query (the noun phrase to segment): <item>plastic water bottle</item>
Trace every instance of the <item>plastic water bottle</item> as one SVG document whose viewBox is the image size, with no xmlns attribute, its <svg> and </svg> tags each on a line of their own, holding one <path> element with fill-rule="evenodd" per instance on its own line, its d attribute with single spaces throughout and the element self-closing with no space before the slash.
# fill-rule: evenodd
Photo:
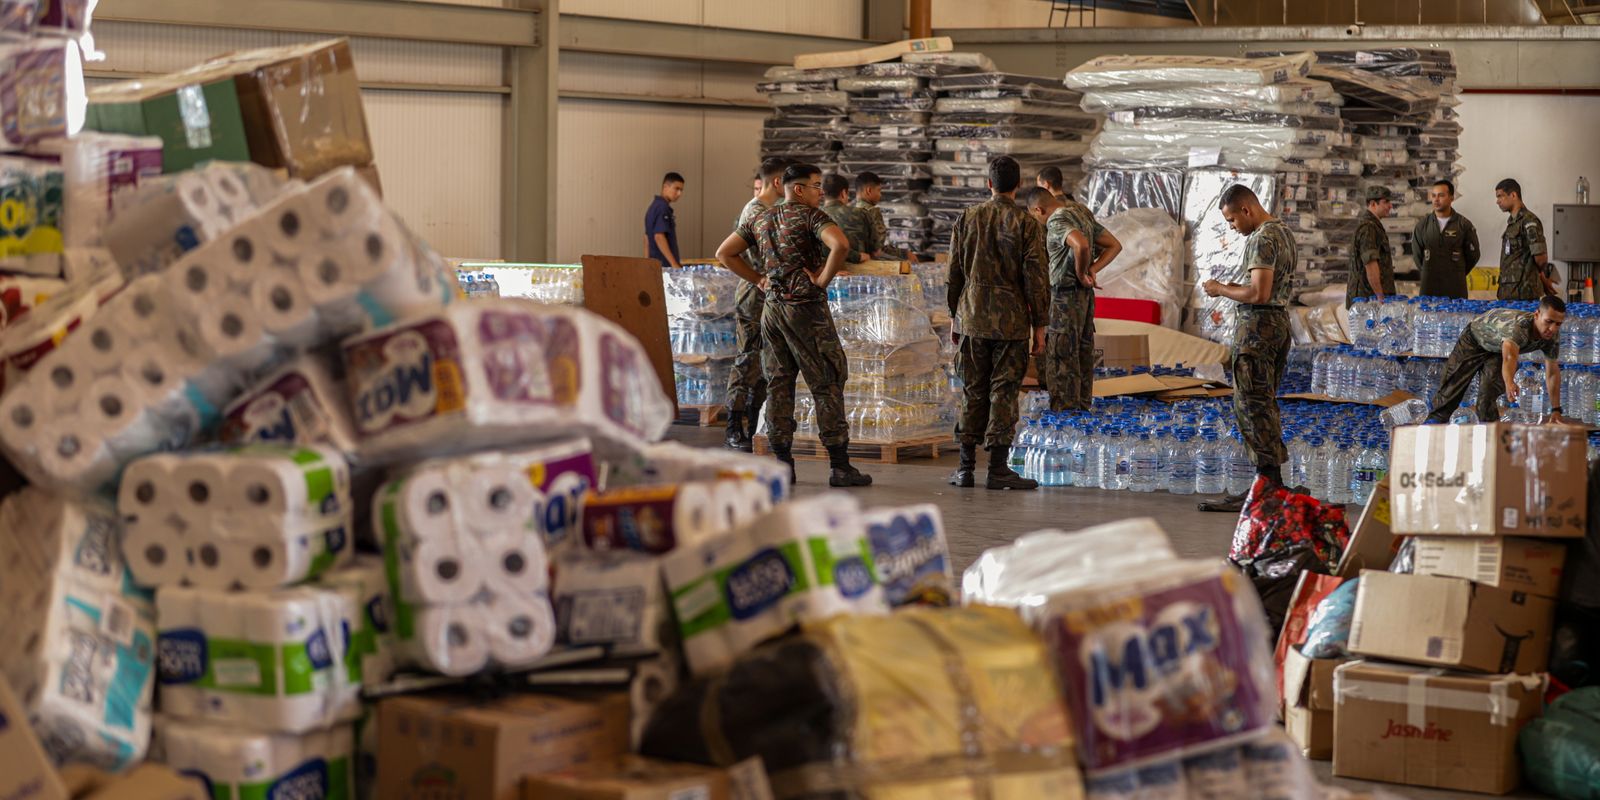
<svg viewBox="0 0 1600 800">
<path fill-rule="evenodd" d="M 1309 445 L 1304 437 L 1295 437 L 1290 442 L 1288 447 L 1289 455 L 1288 469 L 1284 476 L 1286 483 L 1290 486 L 1311 486 L 1308 470 L 1311 457 Z"/>
<path fill-rule="evenodd" d="M 1413 398 L 1386 409 L 1380 413 L 1380 419 L 1385 428 L 1391 429 L 1398 426 L 1420 423 L 1427 415 L 1429 410 L 1428 404 L 1421 400 Z"/>
<path fill-rule="evenodd" d="M 1309 455 L 1306 486 L 1312 490 L 1313 496 L 1325 502 L 1332 502 L 1330 496 L 1330 481 L 1331 467 L 1330 462 L 1333 452 L 1333 446 L 1323 436 L 1314 436 L 1308 441 Z"/>
<path fill-rule="evenodd" d="M 1009 466 L 1012 471 L 1020 475 L 1025 473 L 1030 447 L 1031 435 L 1035 425 L 1035 421 L 1029 421 L 1023 428 L 1011 447 L 1009 453 Z"/>
<path fill-rule="evenodd" d="M 1130 449 L 1129 462 L 1130 467 L 1128 488 L 1134 492 L 1149 493 L 1156 491 L 1157 483 L 1160 478 L 1160 459 L 1156 444 L 1148 433 L 1140 433 Z"/>
<path fill-rule="evenodd" d="M 1236 432 L 1225 442 L 1228 456 L 1226 494 L 1239 495 L 1248 492 L 1253 482 L 1255 471 L 1248 449 L 1244 445 L 1240 436 Z"/>
<path fill-rule="evenodd" d="M 1346 440 L 1339 440 L 1329 464 L 1329 501 L 1335 503 L 1352 503 L 1351 488 L 1354 456 L 1350 442 Z"/>
<path fill-rule="evenodd" d="M 1577 204 L 1589 204 L 1590 186 L 1585 176 L 1579 176 L 1576 186 L 1576 192 Z"/>
<path fill-rule="evenodd" d="M 1375 487 L 1380 472 L 1384 470 L 1386 461 L 1373 443 L 1369 441 L 1356 455 L 1351 481 L 1352 502 L 1365 505 Z"/>
<path fill-rule="evenodd" d="M 1068 486 L 1070 479 L 1071 446 L 1076 437 L 1076 431 L 1071 425 L 1059 424 L 1055 427 L 1056 442 L 1049 452 L 1044 466 L 1049 486 Z"/>
<path fill-rule="evenodd" d="M 1069 486 L 1088 488 L 1092 485 L 1089 472 L 1090 451 L 1094 444 L 1091 434 L 1091 428 L 1085 427 L 1080 429 L 1079 434 L 1073 444 L 1071 453 Z"/>
<path fill-rule="evenodd" d="M 1177 434 L 1170 452 L 1171 459 L 1166 488 L 1169 493 L 1180 495 L 1193 495 L 1196 490 L 1196 462 L 1190 445 L 1191 435 L 1184 432 Z"/>
<path fill-rule="evenodd" d="M 1227 457 L 1216 434 L 1208 432 L 1202 436 L 1202 443 L 1196 453 L 1196 485 L 1195 490 L 1197 494 L 1212 495 L 1223 494 L 1226 488 L 1227 470 Z"/>
<path fill-rule="evenodd" d="M 1103 447 L 1106 436 L 1105 429 L 1090 427 L 1090 443 L 1087 449 L 1086 456 L 1085 477 L 1086 481 L 1085 486 L 1089 488 L 1103 488 L 1101 480 L 1103 476 L 1102 469 L 1104 461 L 1104 452 Z"/>
</svg>

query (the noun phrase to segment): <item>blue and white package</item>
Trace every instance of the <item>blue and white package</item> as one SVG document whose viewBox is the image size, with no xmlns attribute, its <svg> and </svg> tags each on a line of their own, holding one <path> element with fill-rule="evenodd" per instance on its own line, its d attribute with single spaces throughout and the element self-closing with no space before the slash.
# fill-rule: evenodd
<svg viewBox="0 0 1600 800">
<path fill-rule="evenodd" d="M 149 596 L 135 588 L 120 554 L 118 524 L 110 509 L 74 502 L 34 487 L 8 497 L 0 509 L 0 563 L 0 606 L 14 611 L 0 630 L 0 674 L 12 685 L 49 756 L 59 764 L 82 763 L 115 771 L 143 759 L 149 741 L 156 636 L 155 615 Z"/>
<path fill-rule="evenodd" d="M 883 586 L 889 606 L 918 605 L 945 607 L 953 604 L 955 588 L 947 542 L 939 508 L 932 503 L 898 508 L 888 508 L 869 511 L 864 516 L 878 579 Z"/>
<path fill-rule="evenodd" d="M 165 764 L 181 772 L 199 776 L 207 783 L 208 796 L 232 798 L 318 798 L 322 800 L 352 800 L 355 796 L 356 755 L 352 725 L 340 725 L 296 735 L 253 732 L 231 727 L 164 718 L 157 727 Z"/>
</svg>

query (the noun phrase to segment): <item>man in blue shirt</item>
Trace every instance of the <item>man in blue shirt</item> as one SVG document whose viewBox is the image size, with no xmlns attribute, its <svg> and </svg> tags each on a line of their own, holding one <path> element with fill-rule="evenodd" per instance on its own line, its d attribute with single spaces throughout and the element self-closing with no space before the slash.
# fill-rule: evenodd
<svg viewBox="0 0 1600 800">
<path fill-rule="evenodd" d="M 671 204 L 680 199 L 684 191 L 685 179 L 677 172 L 669 172 L 664 176 L 660 195 L 654 198 L 645 216 L 645 238 L 647 255 L 661 263 L 663 267 L 681 268 L 674 212 Z"/>
</svg>

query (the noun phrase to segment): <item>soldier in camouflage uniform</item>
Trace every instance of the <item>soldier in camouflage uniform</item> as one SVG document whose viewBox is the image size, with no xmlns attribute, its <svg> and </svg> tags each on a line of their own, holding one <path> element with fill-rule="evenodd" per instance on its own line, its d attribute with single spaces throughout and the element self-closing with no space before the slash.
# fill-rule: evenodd
<svg viewBox="0 0 1600 800">
<path fill-rule="evenodd" d="M 881 200 L 881 179 L 876 173 L 865 171 L 858 174 L 854 180 L 855 199 L 851 206 L 868 213 L 873 233 L 871 241 L 876 243 L 876 249 L 871 251 L 875 257 L 894 260 L 917 262 L 918 258 L 916 254 L 893 245 L 889 243 L 888 229 L 882 212 L 878 205 Z"/>
<path fill-rule="evenodd" d="M 1064 202 L 1071 198 L 1064 192 L 1064 175 L 1060 168 L 1051 166 L 1042 169 L 1036 177 L 1035 182 L 1036 187 L 1044 189 L 1059 202 Z"/>
<path fill-rule="evenodd" d="M 954 228 L 950 253 L 948 301 L 951 317 L 956 320 L 957 371 L 964 384 L 957 434 L 960 445 L 960 466 L 949 482 L 960 487 L 973 487 L 977 445 L 982 441 L 989 454 L 987 489 L 1036 489 L 1038 482 L 1020 477 L 1009 467 L 1009 451 L 1018 418 L 1018 393 L 1025 375 L 1030 342 L 1034 354 L 1041 353 L 1050 302 L 1043 227 L 1013 200 L 1022 175 L 1016 160 L 1003 155 L 989 164 L 990 200 L 966 210 Z"/>
<path fill-rule="evenodd" d="M 1557 286 L 1547 274 L 1548 258 L 1546 241 L 1539 218 L 1523 204 L 1520 185 L 1516 180 L 1506 179 L 1497 184 L 1495 191 L 1496 203 L 1499 209 L 1509 214 L 1502 238 L 1499 286 L 1497 297 L 1501 300 L 1537 300 L 1548 294 L 1557 294 Z"/>
<path fill-rule="evenodd" d="M 1499 420 L 1497 401 L 1504 393 L 1510 402 L 1517 402 L 1516 372 L 1520 355 L 1531 350 L 1541 351 L 1545 356 L 1545 376 L 1553 413 L 1562 414 L 1560 393 L 1559 330 L 1565 319 L 1566 307 L 1564 302 L 1552 295 L 1546 295 L 1536 312 L 1523 312 L 1508 308 L 1492 309 L 1473 320 L 1462 333 L 1447 362 L 1427 420 L 1437 423 L 1446 423 L 1458 407 L 1475 375 L 1480 379 L 1476 410 L 1480 422 Z"/>
<path fill-rule="evenodd" d="M 1044 189 L 1028 189 L 1024 201 L 1032 215 L 1045 224 L 1052 301 L 1049 327 L 1040 372 L 1050 396 L 1051 411 L 1088 410 L 1092 403 L 1094 368 L 1094 304 L 1095 276 L 1121 252 L 1120 241 L 1096 221 L 1089 209 L 1068 196 L 1064 203 Z"/>
<path fill-rule="evenodd" d="M 1392 250 L 1388 237 L 1381 221 L 1392 213 L 1393 206 L 1391 193 L 1387 186 L 1375 185 L 1366 189 L 1366 210 L 1359 219 L 1351 252 L 1347 277 L 1346 308 L 1350 307 L 1356 300 L 1372 297 L 1382 300 L 1396 294 Z"/>
<path fill-rule="evenodd" d="M 729 373 L 727 392 L 728 421 L 725 443 L 729 448 L 750 452 L 759 420 L 759 413 L 766 395 L 766 384 L 761 367 L 761 312 L 765 301 L 762 291 L 753 283 L 741 281 L 735 292 L 736 343 L 738 350 Z M 782 174 L 790 162 L 786 159 L 768 157 L 760 166 L 759 179 L 763 182 L 759 193 L 745 205 L 736 221 L 735 229 L 744 226 L 784 198 Z M 759 273 L 764 263 L 760 249 L 749 250 L 749 259 Z"/>
<path fill-rule="evenodd" d="M 820 209 L 840 227 L 850 241 L 850 250 L 846 258 L 847 264 L 862 263 L 870 260 L 875 250 L 871 222 L 867 213 L 848 204 L 849 182 L 841 176 L 831 173 L 825 177 L 822 182 L 824 198 Z"/>
<path fill-rule="evenodd" d="M 768 386 L 765 420 L 774 456 L 789 465 L 793 482 L 794 395 L 797 375 L 803 374 L 813 396 L 820 437 L 830 456 L 830 487 L 869 486 L 871 479 L 851 466 L 848 458 L 849 429 L 844 411 L 843 388 L 847 378 L 847 361 L 827 303 L 827 286 L 843 266 L 850 242 L 836 224 L 818 208 L 822 199 L 821 171 L 811 164 L 792 164 L 784 172 L 785 201 L 740 227 L 718 248 L 717 259 L 745 279 L 760 285 L 767 299 L 762 314 L 762 363 Z M 757 273 L 742 257 L 752 247 L 762 252 L 762 273 Z"/>
<path fill-rule="evenodd" d="M 1273 486 L 1282 486 L 1281 465 L 1287 458 L 1276 399 L 1291 343 L 1288 307 L 1297 259 L 1296 243 L 1288 227 L 1263 208 L 1254 192 L 1241 185 L 1234 185 L 1222 193 L 1222 213 L 1235 231 L 1247 235 L 1242 264 L 1249 277 L 1247 284 L 1225 284 L 1211 279 L 1202 284 L 1206 295 L 1235 300 L 1235 330 L 1231 347 L 1231 367 L 1234 385 L 1233 401 L 1236 423 L 1259 475 L 1252 488 L 1261 487 L 1263 477 Z M 1201 511 L 1240 511 L 1245 495 L 1235 495 L 1200 504 Z"/>
</svg>

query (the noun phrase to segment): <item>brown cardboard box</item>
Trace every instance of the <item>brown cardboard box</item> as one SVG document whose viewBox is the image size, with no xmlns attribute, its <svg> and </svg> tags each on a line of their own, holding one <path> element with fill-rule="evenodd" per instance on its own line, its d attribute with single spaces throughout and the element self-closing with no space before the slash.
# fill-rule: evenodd
<svg viewBox="0 0 1600 800">
<path fill-rule="evenodd" d="M 523 783 L 523 800 L 772 800 L 760 758 L 752 759 L 726 769 L 628 756 L 611 763 L 597 764 L 553 774 L 528 777 Z"/>
<path fill-rule="evenodd" d="M 1131 370 L 1135 367 L 1150 367 L 1150 351 L 1148 335 L 1117 335 L 1095 334 L 1094 339 L 1095 367 L 1118 368 Z"/>
<path fill-rule="evenodd" d="M 27 715 L 4 678 L 0 676 L 0 798 L 26 798 L 30 800 L 70 800 L 67 792 L 29 724 Z"/>
<path fill-rule="evenodd" d="M 1348 649 L 1353 653 L 1405 662 L 1462 669 L 1475 672 L 1532 674 L 1546 671 L 1555 604 L 1548 598 L 1474 583 L 1464 579 L 1417 575 L 1403 575 L 1370 570 L 1361 573 Z"/>
<path fill-rule="evenodd" d="M 1377 483 L 1367 504 L 1351 533 L 1351 537 L 1334 575 L 1347 579 L 1358 576 L 1363 569 L 1387 570 L 1393 560 L 1402 540 L 1391 533 L 1391 499 L 1389 480 L 1385 478 Z"/>
<path fill-rule="evenodd" d="M 1584 537 L 1586 530 L 1586 435 L 1583 427 L 1554 425 L 1536 426 L 1497 423 L 1480 425 L 1406 426 L 1395 429 L 1389 476 L 1392 494 L 1392 531 L 1397 534 L 1563 537 Z"/>
<path fill-rule="evenodd" d="M 486 703 L 455 696 L 395 697 L 379 702 L 378 796 L 390 800 L 433 800 L 442 796 L 458 800 L 517 800 L 524 776 L 571 769 L 594 762 L 608 762 L 626 753 L 629 740 L 629 703 L 626 695 L 612 695 L 596 701 L 581 701 L 537 695 L 517 695 Z"/>
<path fill-rule="evenodd" d="M 1516 788 L 1521 778 L 1515 740 L 1523 725 L 1540 714 L 1543 688 L 1541 678 L 1515 675 L 1472 675 L 1444 672 L 1405 665 L 1357 661 L 1341 667 L 1335 674 L 1336 702 L 1333 774 L 1337 776 L 1463 791 L 1503 794 Z"/>
<path fill-rule="evenodd" d="M 374 161 L 360 88 L 347 39 L 336 39 L 307 44 L 262 49 L 229 55 L 213 61 L 236 71 L 240 108 L 245 120 L 252 161 L 271 167 L 284 167 L 291 176 L 309 180 L 340 166 L 364 166 Z"/>
<path fill-rule="evenodd" d="M 70 765 L 62 770 L 62 778 L 72 789 L 72 795 L 80 800 L 211 800 L 211 795 L 203 781 L 195 777 L 181 774 L 168 766 L 146 761 L 121 775 L 113 775 L 77 765 Z"/>
<path fill-rule="evenodd" d="M 1424 537 L 1414 537 L 1414 570 L 1416 574 L 1464 578 L 1480 584 L 1552 598 L 1558 597 L 1567 545 L 1560 541 L 1502 537 Z"/>
<path fill-rule="evenodd" d="M 1335 669 L 1349 660 L 1310 659 L 1291 647 L 1286 654 L 1284 673 L 1285 729 L 1307 758 L 1315 760 L 1329 760 L 1333 753 L 1333 715 L 1335 707 L 1333 685 Z"/>
</svg>

